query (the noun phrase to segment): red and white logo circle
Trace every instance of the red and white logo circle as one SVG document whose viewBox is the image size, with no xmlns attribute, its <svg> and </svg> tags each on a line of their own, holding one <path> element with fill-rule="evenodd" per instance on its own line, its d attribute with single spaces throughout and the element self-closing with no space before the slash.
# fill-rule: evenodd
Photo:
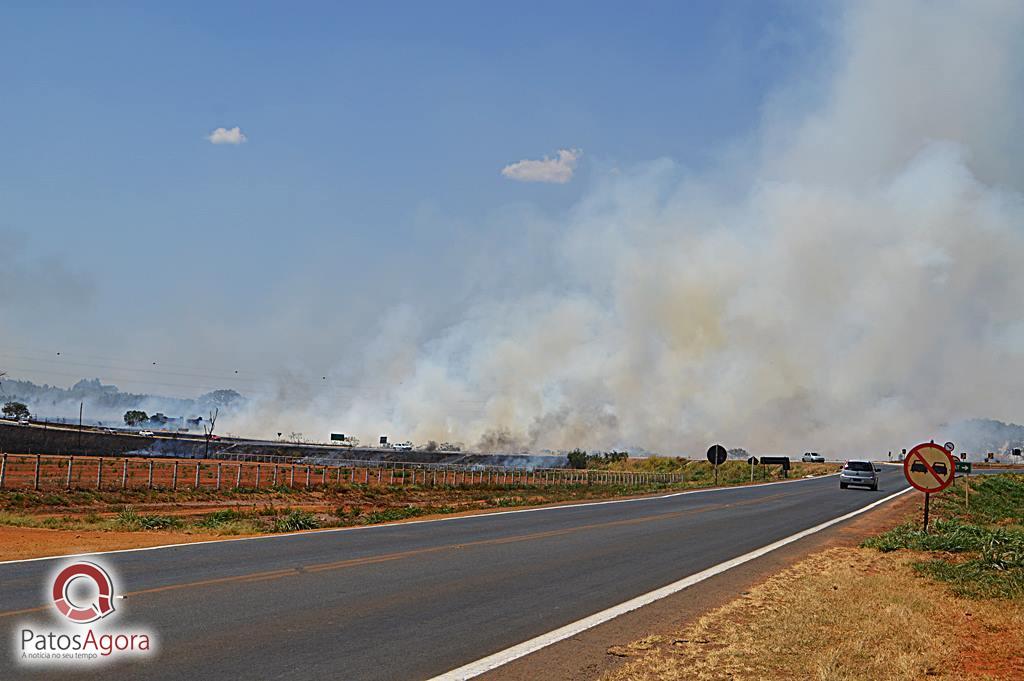
<svg viewBox="0 0 1024 681">
<path fill-rule="evenodd" d="M 52 593 L 55 606 L 62 615 L 74 623 L 83 624 L 92 622 L 107 616 L 114 612 L 113 601 L 113 586 L 111 578 L 103 568 L 91 562 L 81 561 L 64 568 L 57 576 L 54 582 Z M 69 592 L 71 584 L 79 579 L 88 579 L 94 583 L 97 596 L 93 603 L 83 605 L 74 601 Z"/>
</svg>

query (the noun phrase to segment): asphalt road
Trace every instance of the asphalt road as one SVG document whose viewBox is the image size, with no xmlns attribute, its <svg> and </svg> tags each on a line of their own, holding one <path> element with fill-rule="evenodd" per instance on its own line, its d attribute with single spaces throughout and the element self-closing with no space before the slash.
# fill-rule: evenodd
<svg viewBox="0 0 1024 681">
<path fill-rule="evenodd" d="M 102 555 L 101 560 L 116 573 L 115 588 L 129 598 L 117 601 L 116 628 L 147 627 L 159 635 L 160 651 L 154 659 L 106 667 L 83 676 L 55 670 L 29 671 L 13 660 L 16 631 L 27 622 L 56 624 L 57 615 L 44 596 L 58 567 L 68 559 L 0 564 L 0 679 L 45 678 L 253 680 L 262 679 L 421 679 L 440 674 L 866 505 L 906 487 L 900 468 L 884 466 L 879 491 L 839 490 L 836 477 L 646 499 L 316 533 Z"/>
</svg>

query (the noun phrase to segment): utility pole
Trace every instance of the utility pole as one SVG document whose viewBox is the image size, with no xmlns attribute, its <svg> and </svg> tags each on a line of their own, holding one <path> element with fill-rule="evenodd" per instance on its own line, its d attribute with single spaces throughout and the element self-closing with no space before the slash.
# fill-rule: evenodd
<svg viewBox="0 0 1024 681">
<path fill-rule="evenodd" d="M 82 435 L 83 415 L 84 401 L 80 403 L 80 415 L 79 419 L 78 440 L 78 448 L 81 452 L 82 441 L 81 443 Z"/>
</svg>

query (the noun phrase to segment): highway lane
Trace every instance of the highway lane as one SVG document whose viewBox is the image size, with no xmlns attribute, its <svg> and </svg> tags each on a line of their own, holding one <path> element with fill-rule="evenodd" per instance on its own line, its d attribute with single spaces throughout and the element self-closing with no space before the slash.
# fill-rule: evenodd
<svg viewBox="0 0 1024 681">
<path fill-rule="evenodd" d="M 160 654 L 153 660 L 109 667 L 77 678 L 130 679 L 425 679 L 549 631 L 719 563 L 872 503 L 906 486 L 899 468 L 884 466 L 880 491 L 840 490 L 835 477 L 644 499 L 336 531 L 101 555 L 116 574 L 116 589 L 129 597 L 117 603 L 116 626 L 147 626 L 160 637 Z M 0 564 L 0 679 L 55 678 L 54 672 L 30 673 L 14 663 L 11 643 L 21 622 L 56 622 L 44 592 L 60 560 Z"/>
</svg>

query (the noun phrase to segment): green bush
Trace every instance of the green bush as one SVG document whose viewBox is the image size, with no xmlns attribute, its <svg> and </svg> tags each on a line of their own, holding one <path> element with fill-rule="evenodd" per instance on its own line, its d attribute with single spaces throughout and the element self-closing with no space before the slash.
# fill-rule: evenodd
<svg viewBox="0 0 1024 681">
<path fill-rule="evenodd" d="M 247 513 L 233 509 L 225 509 L 212 512 L 203 517 L 197 524 L 202 527 L 211 528 L 216 528 L 229 523 L 244 519 L 249 516 Z"/>
<path fill-rule="evenodd" d="M 320 521 L 311 513 L 298 509 L 291 509 L 281 515 L 275 517 L 273 523 L 273 531 L 278 532 L 291 532 L 295 531 L 320 528 Z"/>
<path fill-rule="evenodd" d="M 178 518 L 169 516 L 149 515 L 138 515 L 132 506 L 124 506 L 115 518 L 115 523 L 118 528 L 130 531 L 167 529 L 182 526 L 182 521 Z"/>
</svg>

